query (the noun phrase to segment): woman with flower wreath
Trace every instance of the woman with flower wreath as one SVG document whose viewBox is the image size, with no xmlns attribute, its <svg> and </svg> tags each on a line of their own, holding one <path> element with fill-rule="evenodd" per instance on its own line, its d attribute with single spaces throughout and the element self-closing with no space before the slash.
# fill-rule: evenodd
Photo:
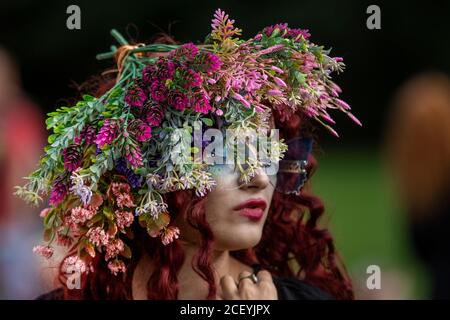
<svg viewBox="0 0 450 320">
<path fill-rule="evenodd" d="M 49 114 L 46 126 L 53 131 L 38 169 L 29 176 L 27 184 L 17 188 L 17 194 L 31 202 L 38 203 L 49 193 L 49 207 L 41 212 L 44 222 L 44 244 L 35 247 L 34 251 L 48 258 L 52 256 L 55 245 L 67 247 L 67 256 L 61 261 L 59 272 L 61 288 L 39 297 L 44 299 L 353 299 L 351 283 L 335 249 L 330 233 L 318 225 L 324 210 L 322 202 L 310 192 L 306 181 L 313 173 L 316 163 L 311 153 L 314 125 L 319 124 L 337 136 L 329 110 L 338 109 L 360 124 L 346 103 L 339 99 L 340 88 L 331 80 L 331 73 L 343 70 L 342 58 L 331 58 L 328 51 L 310 42 L 308 30 L 291 29 L 285 23 L 267 27 L 250 40 L 239 39 L 241 31 L 219 8 L 214 15 L 211 32 L 202 45 L 163 43 L 131 45 L 116 31 L 111 32 L 121 45 L 108 53 L 98 55 L 99 59 L 115 57 L 117 62 L 117 77 L 110 86 L 102 84 L 94 96 L 87 95 L 74 106 L 61 108 Z M 214 157 L 232 157 L 232 163 L 196 161 L 196 156 L 213 141 L 202 140 L 199 147 L 190 138 L 201 126 L 201 133 L 211 128 L 234 133 L 235 138 L 251 132 L 263 133 L 276 128 L 281 139 L 271 139 L 266 159 L 234 156 L 235 148 L 228 145 Z M 193 153 L 176 158 L 172 156 L 183 146 Z M 71 286 L 74 272 L 80 275 L 78 286 Z M 267 170 L 277 164 L 276 171 Z"/>
</svg>

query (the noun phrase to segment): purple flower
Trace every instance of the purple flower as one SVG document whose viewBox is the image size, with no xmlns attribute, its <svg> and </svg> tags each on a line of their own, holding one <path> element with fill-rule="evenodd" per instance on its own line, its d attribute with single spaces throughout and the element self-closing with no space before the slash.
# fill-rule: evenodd
<svg viewBox="0 0 450 320">
<path fill-rule="evenodd" d="M 305 40 L 309 38 L 311 36 L 308 29 L 290 29 L 287 34 L 290 37 L 295 39 L 296 38 L 299 36 L 302 36 Z"/>
<path fill-rule="evenodd" d="M 58 177 L 54 182 L 52 188 L 49 201 L 50 204 L 56 206 L 63 201 L 66 196 L 68 192 L 68 186 L 63 177 Z"/>
<path fill-rule="evenodd" d="M 150 89 L 151 91 L 151 96 L 154 101 L 159 102 L 163 102 L 166 100 L 167 96 L 167 89 L 164 84 L 157 80 L 155 80 L 151 85 Z"/>
<path fill-rule="evenodd" d="M 148 125 L 153 126 L 159 126 L 164 118 L 165 110 L 163 106 L 159 104 L 155 103 L 146 103 L 145 108 L 144 119 Z"/>
<path fill-rule="evenodd" d="M 168 101 L 169 105 L 173 107 L 178 110 L 183 110 L 187 108 L 189 104 L 189 100 L 187 96 L 181 92 L 177 91 L 172 91 L 169 95 Z"/>
<path fill-rule="evenodd" d="M 144 90 L 139 84 L 135 83 L 136 84 L 131 85 L 128 89 L 124 100 L 128 105 L 136 107 L 142 107 L 145 102 L 147 98 L 147 94 Z"/>
<path fill-rule="evenodd" d="M 182 67 L 181 72 L 182 82 L 184 83 L 183 87 L 187 89 L 193 87 L 197 87 L 201 86 L 202 82 L 202 80 L 201 75 L 197 72 L 189 68 L 183 68 Z"/>
<path fill-rule="evenodd" d="M 277 24 L 264 28 L 263 32 L 267 33 L 265 34 L 270 37 L 277 28 L 280 32 L 281 33 L 288 30 L 288 24 L 286 23 L 279 23 L 281 24 Z"/>
<path fill-rule="evenodd" d="M 198 52 L 198 48 L 192 43 L 187 43 L 183 45 L 178 49 L 176 50 L 175 55 L 178 57 L 184 57 L 188 60 L 193 60 L 197 54 Z"/>
<path fill-rule="evenodd" d="M 174 62 L 165 58 L 160 58 L 160 59 L 157 63 L 155 75 L 158 80 L 162 82 L 168 79 L 172 79 L 173 75 L 174 75 L 175 67 Z"/>
<path fill-rule="evenodd" d="M 194 111 L 201 113 L 206 114 L 211 110 L 211 107 L 208 96 L 207 97 L 206 93 L 202 93 L 197 95 L 194 97 L 194 105 L 193 107 Z"/>
<path fill-rule="evenodd" d="M 80 167 L 82 158 L 81 156 L 80 147 L 76 144 L 72 144 L 65 148 L 63 152 L 64 166 L 65 169 L 71 172 L 75 170 L 79 167 Z"/>
<path fill-rule="evenodd" d="M 132 169 L 128 168 L 127 163 L 127 161 L 123 158 L 119 158 L 116 163 L 116 168 L 118 172 L 126 176 L 129 183 L 130 183 L 131 187 L 135 189 L 140 187 L 142 185 L 143 177 L 139 175 L 134 173 Z"/>
<path fill-rule="evenodd" d="M 79 144 L 80 144 L 84 141 L 87 145 L 94 143 L 96 135 L 97 134 L 95 128 L 91 125 L 87 125 L 81 131 L 79 135 L 74 138 L 74 143 Z"/>
<path fill-rule="evenodd" d="M 204 70 L 208 73 L 214 72 L 220 69 L 222 63 L 219 57 L 216 55 L 208 52 L 207 55 L 207 57 L 205 61 L 206 70 Z"/>
<path fill-rule="evenodd" d="M 132 126 L 132 130 L 137 141 L 144 142 L 151 138 L 152 134 L 151 133 L 151 127 L 145 123 L 140 120 L 135 120 Z"/>
<path fill-rule="evenodd" d="M 153 65 L 148 65 L 143 69 L 142 74 L 142 78 L 145 84 L 146 83 L 148 85 L 152 83 L 152 82 L 155 78 L 156 70 L 156 66 L 152 64 Z"/>
<path fill-rule="evenodd" d="M 293 29 L 289 28 L 287 23 L 279 23 L 281 24 L 277 24 L 264 28 L 263 31 L 266 35 L 270 37 L 276 29 L 278 29 L 280 33 L 280 35 L 284 38 L 292 38 L 294 39 L 301 35 L 304 39 L 308 39 L 310 36 L 309 30 L 305 29 Z"/>
</svg>

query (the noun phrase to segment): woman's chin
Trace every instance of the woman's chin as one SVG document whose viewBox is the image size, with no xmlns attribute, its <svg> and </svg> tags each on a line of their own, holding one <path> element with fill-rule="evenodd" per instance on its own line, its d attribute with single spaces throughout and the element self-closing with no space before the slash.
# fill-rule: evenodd
<svg viewBox="0 0 450 320">
<path fill-rule="evenodd" d="M 235 232 L 231 234 L 225 239 L 225 238 L 220 239 L 216 236 L 216 245 L 217 249 L 234 251 L 239 250 L 251 248 L 257 245 L 260 241 L 262 236 L 261 232 L 249 232 L 245 233 L 239 232 Z"/>
</svg>

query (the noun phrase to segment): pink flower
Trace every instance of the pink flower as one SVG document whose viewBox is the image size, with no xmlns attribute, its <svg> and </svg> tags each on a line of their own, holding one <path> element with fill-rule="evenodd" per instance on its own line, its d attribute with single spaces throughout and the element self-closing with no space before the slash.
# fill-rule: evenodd
<svg viewBox="0 0 450 320">
<path fill-rule="evenodd" d="M 127 183 L 121 183 L 113 182 L 111 185 L 112 191 L 115 196 L 117 196 L 120 194 L 125 193 L 129 193 L 131 189 L 130 185 Z"/>
<path fill-rule="evenodd" d="M 278 77 L 274 77 L 274 80 L 275 82 L 278 86 L 286 88 L 287 86 L 285 82 L 280 78 Z"/>
<path fill-rule="evenodd" d="M 89 270 L 86 264 L 83 260 L 82 261 L 78 255 L 73 255 L 64 259 L 62 266 L 62 272 L 70 274 L 74 274 L 74 270 L 76 272 L 82 273 L 89 272 Z"/>
<path fill-rule="evenodd" d="M 267 94 L 271 96 L 282 96 L 283 94 L 283 92 L 277 89 L 270 89 L 272 90 L 268 90 Z"/>
<path fill-rule="evenodd" d="M 92 208 L 90 210 L 80 207 L 76 207 L 71 210 L 71 216 L 70 218 L 72 223 L 78 224 L 82 224 L 91 219 L 95 216 L 96 212 L 97 211 Z"/>
<path fill-rule="evenodd" d="M 51 208 L 46 208 L 44 209 L 40 212 L 40 216 L 41 218 L 45 218 L 49 213 L 51 210 Z"/>
<path fill-rule="evenodd" d="M 107 245 L 109 240 L 109 237 L 107 233 L 100 227 L 95 227 L 97 228 L 93 228 L 89 229 L 86 235 L 91 243 L 98 247 L 103 245 Z"/>
<path fill-rule="evenodd" d="M 110 242 L 106 245 L 106 249 L 105 260 L 109 260 L 112 258 L 116 257 L 118 254 L 124 250 L 124 244 L 122 240 L 120 239 L 114 239 L 114 240 Z"/>
<path fill-rule="evenodd" d="M 354 122 L 358 125 L 361 126 L 362 126 L 362 124 L 359 119 L 356 118 L 352 113 L 348 112 L 347 111 L 347 116 Z"/>
<path fill-rule="evenodd" d="M 132 213 L 127 211 L 117 211 L 119 210 L 115 211 L 116 221 L 118 228 L 122 230 L 122 231 L 126 228 L 131 226 L 134 220 L 134 217 Z"/>
<path fill-rule="evenodd" d="M 115 261 L 110 261 L 108 264 L 108 268 L 109 268 L 112 274 L 116 275 L 121 272 L 123 273 L 127 270 L 126 269 L 124 262 L 120 260 L 113 260 Z"/>
<path fill-rule="evenodd" d="M 284 48 L 284 45 L 282 44 L 278 44 L 263 50 L 258 53 L 258 57 L 259 56 L 272 53 L 280 50 Z"/>
<path fill-rule="evenodd" d="M 33 248 L 33 252 L 38 254 L 42 256 L 47 259 L 51 258 L 54 252 L 54 249 L 49 246 L 38 245 Z"/>
<path fill-rule="evenodd" d="M 327 114 L 323 114 L 321 115 L 322 119 L 323 119 L 330 123 L 335 124 L 335 121 Z"/>
<path fill-rule="evenodd" d="M 233 98 L 241 102 L 245 107 L 249 108 L 251 106 L 249 102 L 246 99 L 245 100 L 243 96 L 237 93 L 234 93 L 233 96 Z"/>
<path fill-rule="evenodd" d="M 119 208 L 127 207 L 130 208 L 135 207 L 135 204 L 134 204 L 130 194 L 121 194 L 117 196 L 116 201 L 117 199 L 117 204 Z"/>
<path fill-rule="evenodd" d="M 316 61 L 316 57 L 311 53 L 304 53 L 306 54 L 302 55 L 303 59 L 303 64 L 300 68 L 300 71 L 306 74 L 310 73 L 312 70 L 318 66 Z"/>
<path fill-rule="evenodd" d="M 140 147 L 136 145 L 126 145 L 125 148 L 125 157 L 128 162 L 132 167 L 136 169 L 137 168 L 142 167 L 143 163 L 142 157 L 142 153 Z"/>
<path fill-rule="evenodd" d="M 161 233 L 162 244 L 167 245 L 169 244 L 179 237 L 180 231 L 177 227 L 171 226 L 170 226 Z"/>
<path fill-rule="evenodd" d="M 136 140 L 141 141 L 139 142 L 144 142 L 148 140 L 152 137 L 151 131 L 151 127 L 146 124 L 142 122 L 140 122 L 137 126 L 135 134 Z"/>
<path fill-rule="evenodd" d="M 282 69 L 276 66 L 271 66 L 271 69 L 275 71 L 280 74 L 283 74 L 284 72 Z"/>
<path fill-rule="evenodd" d="M 111 143 L 117 138 L 118 134 L 118 130 L 117 123 L 113 120 L 109 119 L 105 119 L 104 123 L 97 136 L 95 141 L 96 145 L 100 148 Z"/>
<path fill-rule="evenodd" d="M 334 100 L 337 105 L 341 107 L 345 110 L 349 110 L 351 109 L 349 105 L 347 103 L 340 99 L 337 98 Z"/>
</svg>

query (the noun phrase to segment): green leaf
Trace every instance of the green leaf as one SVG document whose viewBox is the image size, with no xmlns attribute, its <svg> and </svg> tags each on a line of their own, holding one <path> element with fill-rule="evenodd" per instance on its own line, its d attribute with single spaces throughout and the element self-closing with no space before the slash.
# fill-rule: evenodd
<svg viewBox="0 0 450 320">
<path fill-rule="evenodd" d="M 296 79 L 300 84 L 304 84 L 306 79 L 306 78 L 305 74 L 302 73 L 298 71 L 296 71 L 295 70 L 294 75 Z"/>
<path fill-rule="evenodd" d="M 213 120 L 208 118 L 201 118 L 201 120 L 204 124 L 208 126 L 212 126 L 213 124 Z"/>
<path fill-rule="evenodd" d="M 104 208 L 103 211 L 104 216 L 106 216 L 108 220 L 113 220 L 113 212 L 108 208 Z"/>
<path fill-rule="evenodd" d="M 53 134 L 48 137 L 48 142 L 49 144 L 53 144 L 55 141 L 57 137 L 57 135 L 55 134 Z"/>
</svg>

